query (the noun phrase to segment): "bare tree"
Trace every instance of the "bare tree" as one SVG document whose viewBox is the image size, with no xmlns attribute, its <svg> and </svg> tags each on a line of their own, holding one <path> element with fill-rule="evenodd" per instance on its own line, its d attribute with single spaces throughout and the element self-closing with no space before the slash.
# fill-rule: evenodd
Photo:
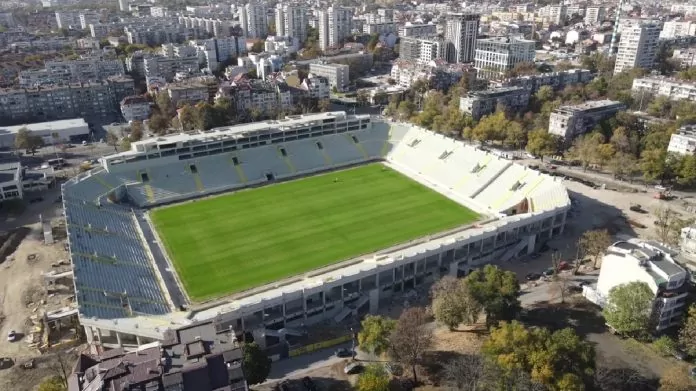
<svg viewBox="0 0 696 391">
<path fill-rule="evenodd" d="M 443 378 L 449 387 L 456 390 L 479 390 L 487 381 L 486 364 L 483 358 L 478 355 L 464 355 L 446 363 L 443 367 Z"/>
<path fill-rule="evenodd" d="M 679 214 L 675 211 L 668 207 L 656 209 L 654 213 L 656 218 L 655 222 L 657 238 L 663 243 L 671 245 L 678 245 L 680 237 L 681 230 L 685 227 L 693 223 L 693 219 L 683 219 L 679 218 Z"/>
<path fill-rule="evenodd" d="M 417 383 L 417 378 L 416 367 L 421 361 L 424 353 L 431 346 L 433 338 L 433 329 L 427 325 L 429 320 L 426 310 L 420 307 L 412 307 L 404 310 L 399 318 L 395 329 L 390 338 L 390 344 L 391 356 L 397 361 L 406 366 L 411 366 L 414 383 Z"/>
<path fill-rule="evenodd" d="M 552 255 L 552 265 L 554 272 L 552 277 L 552 281 L 549 287 L 549 290 L 552 297 L 556 297 L 556 295 L 560 297 L 561 303 L 565 303 L 566 294 L 568 293 L 568 289 L 571 283 L 571 282 L 567 275 L 561 275 L 559 266 L 561 261 L 561 252 L 554 252 Z"/>
<path fill-rule="evenodd" d="M 601 229 L 599 230 L 593 230 L 584 232 L 578 241 L 577 245 L 580 249 L 583 255 L 590 255 L 593 259 L 593 267 L 597 268 L 597 262 L 600 255 L 611 245 L 612 241 L 611 236 L 607 229 Z M 575 266 L 579 268 L 579 264 Z"/>
<path fill-rule="evenodd" d="M 607 391 L 653 391 L 657 389 L 656 384 L 656 379 L 649 379 L 645 377 L 639 372 L 631 368 L 614 368 L 600 367 L 596 369 L 594 380 L 595 389 Z"/>
</svg>

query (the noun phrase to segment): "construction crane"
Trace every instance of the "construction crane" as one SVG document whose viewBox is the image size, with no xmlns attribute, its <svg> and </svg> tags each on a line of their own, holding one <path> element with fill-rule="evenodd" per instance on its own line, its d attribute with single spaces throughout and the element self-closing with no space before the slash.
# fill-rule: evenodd
<svg viewBox="0 0 696 391">
<path fill-rule="evenodd" d="M 617 38 L 620 20 L 621 12 L 625 2 L 625 0 L 619 0 L 618 9 L 617 7 L 615 18 L 613 31 L 611 41 L 609 52 L 609 56 L 615 56 L 616 44 Z"/>
</svg>

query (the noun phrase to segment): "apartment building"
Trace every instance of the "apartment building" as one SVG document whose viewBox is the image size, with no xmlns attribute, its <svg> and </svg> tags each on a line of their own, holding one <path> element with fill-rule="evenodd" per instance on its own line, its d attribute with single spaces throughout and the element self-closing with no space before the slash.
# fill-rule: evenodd
<svg viewBox="0 0 696 391">
<path fill-rule="evenodd" d="M 696 154 L 696 125 L 686 125 L 679 128 L 677 132 L 671 135 L 667 151 L 669 152 L 681 155 L 692 155 Z"/>
<path fill-rule="evenodd" d="M 197 17 L 193 16 L 180 16 L 177 21 L 186 28 L 195 30 L 199 36 L 204 32 L 215 37 L 227 37 L 231 35 L 232 21 L 226 19 Z"/>
<path fill-rule="evenodd" d="M 143 44 L 151 46 L 160 45 L 164 43 L 177 42 L 182 42 L 192 37 L 180 28 L 178 24 L 174 25 L 164 24 L 142 25 L 130 25 L 124 27 L 124 31 L 128 44 Z"/>
<path fill-rule="evenodd" d="M 479 77 L 501 78 L 517 64 L 525 62 L 533 62 L 535 58 L 535 49 L 536 41 L 512 37 L 491 37 L 493 38 L 478 39 L 476 44 L 474 65 L 479 73 Z"/>
<path fill-rule="evenodd" d="M 60 11 L 55 12 L 57 27 L 60 29 L 81 29 L 80 12 Z"/>
<path fill-rule="evenodd" d="M 268 27 L 267 8 L 265 3 L 259 2 L 251 2 L 246 4 L 242 10 L 240 10 L 240 20 L 242 29 L 246 37 L 253 38 L 264 38 L 268 33 Z"/>
<path fill-rule="evenodd" d="M 591 7 L 587 7 L 584 20 L 587 25 L 596 25 L 601 23 L 605 20 L 606 16 L 606 8 L 602 6 L 595 6 Z"/>
<path fill-rule="evenodd" d="M 107 37 L 109 33 L 109 26 L 105 24 L 95 23 L 93 23 L 89 25 L 90 34 L 92 38 L 102 39 Z"/>
<path fill-rule="evenodd" d="M 696 101 L 696 82 L 656 76 L 637 78 L 633 80 L 632 92 L 639 96 L 663 96 L 673 100 L 681 100 Z"/>
<path fill-rule="evenodd" d="M 385 35 L 393 33 L 396 34 L 398 30 L 398 25 L 393 22 L 381 22 L 377 23 L 368 23 L 364 24 L 362 29 L 363 33 L 372 35 L 373 34 L 381 35 Z"/>
<path fill-rule="evenodd" d="M 678 255 L 675 250 L 655 241 L 634 238 L 626 241 L 620 241 L 613 244 L 606 250 L 601 262 L 601 268 L 596 287 L 591 287 L 592 293 L 586 296 L 590 300 L 603 307 L 608 304 L 609 295 L 612 289 L 621 285 L 637 281 L 647 283 L 654 295 L 653 307 L 644 309 L 652 312 L 654 321 L 653 327 L 658 332 L 682 323 L 688 292 L 688 272 L 675 261 Z"/>
<path fill-rule="evenodd" d="M 325 51 L 331 48 L 339 48 L 347 37 L 351 35 L 353 18 L 353 13 L 351 9 L 336 6 L 332 6 L 325 10 L 317 11 L 318 21 L 319 42 L 321 50 Z"/>
<path fill-rule="evenodd" d="M 406 23 L 398 28 L 398 33 L 399 37 L 428 37 L 433 36 L 437 34 L 437 25 L 431 23 L 425 24 L 411 24 L 410 22 L 406 22 Z"/>
<path fill-rule="evenodd" d="M 299 87 L 300 89 L 304 90 L 309 97 L 317 99 L 328 99 L 330 96 L 330 85 L 328 79 L 324 77 L 309 73 L 307 77 L 303 80 Z"/>
<path fill-rule="evenodd" d="M 412 84 L 418 80 L 425 80 L 431 88 L 442 90 L 447 90 L 453 85 L 460 81 L 462 77 L 467 77 L 473 83 L 476 77 L 476 72 L 474 68 L 469 65 L 463 64 L 450 64 L 442 59 L 435 60 L 427 64 L 423 64 L 407 60 L 399 59 L 393 63 L 390 74 L 391 78 L 395 80 L 397 85 L 404 88 L 410 88 Z"/>
<path fill-rule="evenodd" d="M 184 104 L 194 105 L 200 102 L 209 102 L 209 90 L 207 85 L 191 81 L 185 80 L 185 81 L 174 83 L 170 83 L 165 87 L 165 91 L 169 96 L 171 101 L 176 107 Z"/>
<path fill-rule="evenodd" d="M 696 48 L 686 48 L 682 49 L 674 49 L 672 59 L 677 61 L 681 67 L 686 68 L 696 66 Z"/>
<path fill-rule="evenodd" d="M 549 133 L 562 137 L 569 144 L 574 138 L 590 131 L 601 121 L 614 115 L 619 111 L 627 109 L 623 103 L 616 101 L 602 100 L 590 101 L 578 105 L 568 106 L 562 106 L 556 109 L 551 113 L 549 123 Z"/>
<path fill-rule="evenodd" d="M 445 38 L 445 55 L 448 62 L 453 63 L 469 63 L 474 61 L 475 52 L 480 20 L 480 14 L 468 13 L 452 13 L 447 15 L 447 20 Z"/>
<path fill-rule="evenodd" d="M 348 87 L 350 82 L 349 75 L 349 66 L 345 64 L 328 63 L 323 61 L 324 62 L 314 63 L 310 64 L 310 73 L 323 77 L 327 79 L 331 88 L 335 88 L 339 91 L 343 91 Z"/>
<path fill-rule="evenodd" d="M 225 97 L 230 99 L 236 108 L 238 113 L 249 113 L 253 110 L 257 110 L 263 113 L 276 113 L 282 110 L 292 110 L 294 101 L 292 93 L 285 83 L 256 80 L 249 80 L 244 77 L 229 84 L 221 85 L 215 98 Z"/>
<path fill-rule="evenodd" d="M 174 57 L 155 56 L 151 57 L 143 57 L 143 63 L 144 73 L 145 77 L 162 77 L 168 81 L 172 81 L 177 72 L 194 73 L 198 73 L 199 69 L 199 60 L 198 56 L 184 57 Z"/>
<path fill-rule="evenodd" d="M 428 38 L 410 37 L 402 37 L 399 42 L 399 57 L 404 60 L 415 61 L 422 64 L 426 64 L 433 60 L 440 59 L 445 57 L 445 43 L 443 39 L 436 36 Z"/>
<path fill-rule="evenodd" d="M 89 12 L 85 11 L 87 12 L 81 12 L 79 15 L 80 24 L 80 28 L 83 30 L 89 28 L 90 23 L 91 24 L 96 24 L 100 22 L 100 16 L 98 13 L 94 12 Z"/>
<path fill-rule="evenodd" d="M 565 5 L 548 5 L 548 19 L 550 23 L 558 25 L 563 25 L 567 17 L 568 13 L 568 7 Z"/>
<path fill-rule="evenodd" d="M 275 14 L 276 33 L 280 36 L 295 38 L 302 44 L 307 39 L 308 29 L 308 11 L 306 7 L 298 4 L 282 4 L 280 3 L 276 5 Z"/>
<path fill-rule="evenodd" d="M 31 87 L 49 84 L 61 84 L 94 81 L 100 81 L 112 76 L 120 76 L 125 75 L 125 71 L 123 63 L 119 60 L 115 59 L 105 59 L 97 57 L 91 57 L 76 60 L 60 61 L 46 61 L 44 69 L 20 71 L 18 77 L 20 87 Z"/>
<path fill-rule="evenodd" d="M 579 84 L 586 84 L 593 80 L 594 76 L 591 71 L 582 69 L 571 69 L 571 70 L 523 76 L 505 79 L 499 82 L 492 82 L 491 86 L 508 87 L 522 87 L 530 91 L 531 94 L 535 94 L 542 86 L 549 86 L 556 90 L 560 90 L 570 85 Z"/>
<path fill-rule="evenodd" d="M 120 110 L 119 103 L 122 99 L 135 94 L 133 78 L 121 76 L 112 76 L 101 82 L 93 82 L 33 88 L 23 88 L 0 90 L 0 121 L 7 123 L 22 123 L 46 121 L 81 117 L 90 122 L 107 123 L 120 120 Z"/>
<path fill-rule="evenodd" d="M 151 112 L 152 104 L 145 96 L 130 96 L 122 99 L 120 103 L 120 110 L 123 117 L 126 122 L 130 122 L 135 120 L 140 121 L 148 120 Z"/>
<path fill-rule="evenodd" d="M 615 65 L 614 75 L 632 68 L 644 68 L 649 69 L 653 66 L 658 47 L 658 43 L 660 32 L 662 27 L 659 23 L 651 22 L 638 22 L 630 25 L 622 30 L 621 37 L 618 48 Z"/>
<path fill-rule="evenodd" d="M 507 110 L 515 112 L 523 110 L 528 107 L 530 95 L 530 91 L 521 87 L 502 87 L 500 88 L 483 91 L 474 91 L 468 92 L 466 96 L 460 98 L 460 111 L 470 115 L 476 121 L 487 115 L 494 113 L 500 105 Z"/>
<path fill-rule="evenodd" d="M 662 30 L 658 38 L 665 39 L 675 38 L 687 36 L 692 36 L 696 35 L 696 23 L 693 21 L 686 21 L 676 20 L 674 21 L 669 21 L 664 23 Z"/>
</svg>

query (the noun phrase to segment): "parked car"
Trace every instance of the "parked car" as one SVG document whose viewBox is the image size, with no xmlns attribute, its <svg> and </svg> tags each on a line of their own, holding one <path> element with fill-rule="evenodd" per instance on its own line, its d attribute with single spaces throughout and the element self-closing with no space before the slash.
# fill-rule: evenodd
<svg viewBox="0 0 696 391">
<path fill-rule="evenodd" d="M 350 350 L 345 348 L 340 348 L 335 351 L 335 355 L 338 357 L 344 358 L 347 357 L 352 357 L 352 354 Z"/>
<path fill-rule="evenodd" d="M 555 272 L 554 268 L 549 268 L 542 272 L 543 275 L 548 277 L 554 275 L 555 273 Z"/>
<path fill-rule="evenodd" d="M 353 363 L 348 363 L 344 368 L 344 373 L 347 374 L 355 374 L 360 373 L 363 369 L 363 368 L 362 364 L 355 362 L 351 362 Z"/>
<path fill-rule="evenodd" d="M 10 342 L 14 342 L 16 341 L 18 337 L 17 333 L 13 330 L 12 330 L 8 332 L 7 341 Z"/>
<path fill-rule="evenodd" d="M 570 265 L 565 261 L 561 261 L 557 266 L 558 271 L 561 271 L 566 270 L 570 268 Z"/>
<path fill-rule="evenodd" d="M 527 281 L 531 281 L 538 280 L 541 276 L 541 274 L 537 273 L 530 273 L 526 275 L 525 278 Z"/>
</svg>

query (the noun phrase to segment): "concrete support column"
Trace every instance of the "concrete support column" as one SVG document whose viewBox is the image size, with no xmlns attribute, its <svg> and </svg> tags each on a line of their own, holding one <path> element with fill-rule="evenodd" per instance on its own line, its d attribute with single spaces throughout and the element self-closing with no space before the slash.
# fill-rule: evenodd
<svg viewBox="0 0 696 391">
<path fill-rule="evenodd" d="M 282 310 L 283 324 L 285 327 L 286 323 L 286 303 L 284 300 L 282 304 Z"/>
<path fill-rule="evenodd" d="M 307 318 L 307 298 L 304 293 L 305 293 L 304 291 L 302 295 L 303 313 L 303 317 L 305 320 L 306 322 Z"/>
<path fill-rule="evenodd" d="M 440 252 L 438 255 L 438 269 L 440 268 L 442 264 L 442 260 L 445 252 Z M 455 251 L 456 253 L 456 248 Z"/>
<path fill-rule="evenodd" d="M 536 236 L 537 235 L 533 234 L 529 236 L 528 235 L 527 254 L 530 254 L 534 252 L 536 237 Z"/>
<path fill-rule="evenodd" d="M 91 326 L 84 326 L 85 335 L 88 343 L 91 344 L 94 340 L 94 334 Z"/>
<path fill-rule="evenodd" d="M 136 342 L 138 347 L 140 347 L 142 344 L 140 336 L 136 335 Z"/>
<path fill-rule="evenodd" d="M 449 268 L 449 275 L 456 278 L 457 277 L 458 269 L 458 263 L 460 262 L 455 261 L 453 262 L 451 262 Z"/>
<path fill-rule="evenodd" d="M 99 343 L 102 343 L 102 336 L 101 329 L 97 328 L 96 329 L 97 335 Z"/>
<path fill-rule="evenodd" d="M 325 317 L 326 309 L 326 291 L 322 291 L 322 306 L 323 314 Z"/>
<path fill-rule="evenodd" d="M 119 347 L 122 347 L 122 343 L 121 336 L 120 332 L 115 332 L 117 340 L 117 343 Z"/>
</svg>

